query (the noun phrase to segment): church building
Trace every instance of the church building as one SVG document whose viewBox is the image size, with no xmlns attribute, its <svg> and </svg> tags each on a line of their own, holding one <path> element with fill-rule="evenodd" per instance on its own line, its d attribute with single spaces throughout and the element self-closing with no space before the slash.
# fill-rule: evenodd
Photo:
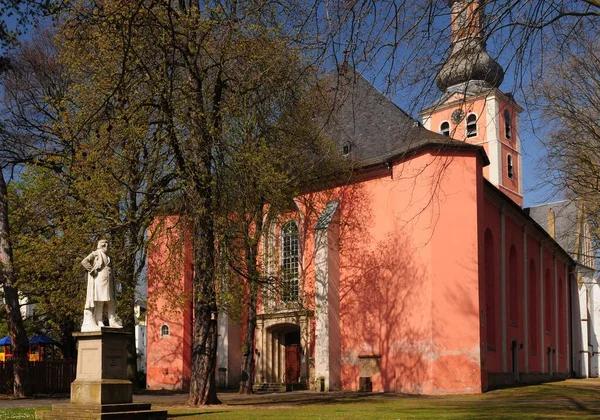
<svg viewBox="0 0 600 420">
<path fill-rule="evenodd" d="M 486 53 L 478 1 L 452 1 L 452 53 L 435 79 L 442 93 L 438 101 L 421 112 L 421 125 L 375 89 L 365 78 L 351 71 L 339 75 L 336 108 L 325 131 L 355 168 L 353 183 L 300 195 L 287 213 L 269 215 L 263 245 L 262 267 L 275 281 L 274 287 L 262 290 L 256 333 L 256 386 L 301 385 L 311 389 L 392 391 L 425 394 L 479 393 L 493 387 L 566 378 L 574 372 L 573 360 L 582 356 L 573 354 L 573 338 L 582 336 L 575 257 L 547 226 L 543 226 L 533 212 L 523 209 L 522 163 L 518 105 L 510 94 L 502 92 L 503 68 Z M 148 255 L 147 382 L 149 388 L 183 389 L 189 385 L 192 322 L 191 307 L 191 254 L 189 239 L 175 233 L 176 238 L 162 237 Z M 223 312 L 219 313 L 218 383 L 222 386 L 238 387 L 241 371 L 241 329 Z M 163 268 L 166 259 L 179 261 L 181 269 L 165 277 Z M 170 308 L 163 293 L 180 298 L 184 304 Z M 184 252 L 173 253 L 170 240 L 182 241 Z M 167 223 L 176 224 L 174 215 Z"/>
</svg>

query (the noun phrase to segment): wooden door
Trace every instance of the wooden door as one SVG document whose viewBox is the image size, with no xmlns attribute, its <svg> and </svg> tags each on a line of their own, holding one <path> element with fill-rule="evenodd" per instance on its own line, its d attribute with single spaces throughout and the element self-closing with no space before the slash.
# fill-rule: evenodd
<svg viewBox="0 0 600 420">
<path fill-rule="evenodd" d="M 285 345 L 285 379 L 286 383 L 297 383 L 300 376 L 300 346 L 296 344 Z"/>
</svg>

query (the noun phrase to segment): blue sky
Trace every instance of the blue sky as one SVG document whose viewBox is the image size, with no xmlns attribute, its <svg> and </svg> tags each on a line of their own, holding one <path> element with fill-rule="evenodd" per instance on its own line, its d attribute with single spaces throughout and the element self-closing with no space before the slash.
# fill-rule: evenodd
<svg viewBox="0 0 600 420">
<path fill-rule="evenodd" d="M 554 191 L 542 182 L 543 166 L 546 154 L 542 144 L 545 127 L 538 113 L 528 105 L 528 101 L 524 100 L 530 82 L 529 77 L 534 71 L 520 69 L 518 77 L 515 73 L 515 52 L 509 42 L 506 42 L 506 34 L 500 32 L 489 40 L 488 49 L 503 67 L 506 73 L 504 81 L 500 89 L 504 91 L 513 93 L 517 101 L 524 109 L 521 115 L 520 124 L 520 132 L 522 143 L 524 202 L 526 207 L 560 199 Z M 433 85 L 433 77 L 436 71 L 433 67 L 426 68 L 421 82 L 407 90 L 394 91 L 387 88 L 388 80 L 384 80 L 390 65 L 380 60 L 370 63 L 370 68 L 367 72 L 374 77 L 365 76 L 370 80 L 374 80 L 376 87 L 381 90 L 397 104 L 416 118 L 418 109 L 434 98 L 441 96 L 441 92 Z M 449 17 L 449 9 L 442 8 L 434 22 L 430 40 L 424 41 L 439 44 L 432 47 L 432 63 L 441 62 L 441 54 L 445 53 L 450 44 Z M 5 16 L 4 20 L 12 30 L 15 25 L 15 18 Z M 414 52 L 410 51 L 398 60 L 412 60 Z M 426 92 L 424 102 L 414 98 L 422 92 Z M 21 38 L 26 38 L 32 35 L 30 29 L 23 34 Z M 518 90 L 514 86 L 521 86 Z M 399 65 L 404 66 L 405 62 Z"/>
</svg>

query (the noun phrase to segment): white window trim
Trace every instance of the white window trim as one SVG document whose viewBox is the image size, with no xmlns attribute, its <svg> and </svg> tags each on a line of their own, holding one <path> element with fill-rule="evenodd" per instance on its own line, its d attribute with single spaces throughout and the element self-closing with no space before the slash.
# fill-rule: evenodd
<svg viewBox="0 0 600 420">
<path fill-rule="evenodd" d="M 442 125 L 446 123 L 448 124 L 448 137 L 450 137 L 450 133 L 451 129 L 450 121 L 446 120 L 444 120 L 440 123 L 439 128 L 439 133 L 443 135 Z"/>
<path fill-rule="evenodd" d="M 504 131 L 504 135 L 505 139 L 510 140 L 512 140 L 513 135 L 512 133 L 513 131 L 512 116 L 511 112 L 507 109 L 505 108 L 503 112 Z M 508 114 L 508 118 L 507 120 L 507 116 Z M 508 125 L 507 123 L 508 120 Z"/>
<path fill-rule="evenodd" d="M 162 324 L 161 326 L 160 333 L 160 337 L 163 338 L 170 337 L 170 327 L 166 324 Z M 167 334 L 163 334 L 163 328 L 166 327 L 167 329 Z"/>
<path fill-rule="evenodd" d="M 511 154 L 509 152 L 507 155 L 507 176 L 509 179 L 513 179 L 514 177 L 514 160 Z M 512 175 L 511 173 L 512 171 Z"/>
<path fill-rule="evenodd" d="M 283 239 L 283 235 L 284 227 L 290 222 L 295 224 L 296 229 L 298 236 L 298 241 L 297 272 L 298 274 L 296 279 L 297 283 L 298 290 L 296 298 L 297 301 L 300 295 L 300 241 L 300 226 L 297 220 L 293 219 L 287 219 L 280 225 L 279 246 L 279 270 L 281 271 L 283 264 L 284 252 Z M 282 290 L 282 286 L 283 276 L 280 276 L 279 295 L 280 302 L 287 304 L 294 302 L 295 300 L 287 301 L 283 301 Z"/>
<path fill-rule="evenodd" d="M 477 137 L 478 135 L 478 118 L 479 118 L 477 114 L 473 112 L 469 112 L 471 113 L 468 113 L 465 119 L 465 136 L 466 138 L 470 138 Z M 468 133 L 469 121 L 469 117 L 473 115 L 474 117 L 475 115 L 475 121 L 474 119 L 475 127 L 475 134 L 473 135 L 469 135 Z"/>
</svg>

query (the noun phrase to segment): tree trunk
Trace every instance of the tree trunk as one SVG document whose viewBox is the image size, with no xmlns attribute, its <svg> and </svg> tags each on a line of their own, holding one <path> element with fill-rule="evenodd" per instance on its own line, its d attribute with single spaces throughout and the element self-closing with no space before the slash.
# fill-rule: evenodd
<svg viewBox="0 0 600 420">
<path fill-rule="evenodd" d="M 249 288 L 248 305 L 246 325 L 246 329 L 243 346 L 244 351 L 242 363 L 242 373 L 239 392 L 241 394 L 252 394 L 255 374 L 255 340 L 256 318 L 256 311 L 257 289 L 256 284 L 250 284 Z"/>
<path fill-rule="evenodd" d="M 214 231 L 209 217 L 201 217 L 195 228 L 194 255 L 194 329 L 190 386 L 189 405 L 196 405 L 220 404 L 216 391 L 215 373 L 217 356 L 217 311 L 214 260 Z"/>
<path fill-rule="evenodd" d="M 246 329 L 243 346 L 244 351 L 242 363 L 242 371 L 239 394 L 252 394 L 255 374 L 255 334 L 257 318 L 257 299 L 260 276 L 260 269 L 258 264 L 259 246 L 260 240 L 262 236 L 264 208 L 265 205 L 263 201 L 259 202 L 254 210 L 254 219 L 255 223 L 247 226 L 245 230 L 246 235 L 245 242 L 245 262 L 248 276 L 247 280 L 248 284 L 248 304 L 246 324 Z"/>
<path fill-rule="evenodd" d="M 76 352 L 76 343 L 72 335 L 75 330 L 75 324 L 73 320 L 68 320 L 61 323 L 60 326 L 60 331 L 61 336 L 60 340 L 63 357 L 66 359 L 74 359 Z"/>
<path fill-rule="evenodd" d="M 121 277 L 126 283 L 121 283 L 121 292 L 118 303 L 124 332 L 130 333 L 127 340 L 127 372 L 128 378 L 133 384 L 135 389 L 139 389 L 139 384 L 137 370 L 137 354 L 135 342 L 135 291 L 137 283 L 135 273 L 136 264 L 135 255 L 131 250 L 126 248 L 127 257 L 125 258 L 124 265 L 125 274 Z"/>
<path fill-rule="evenodd" d="M 27 396 L 32 394 L 27 372 L 28 368 L 27 364 L 28 342 L 20 309 L 18 291 L 14 284 L 14 273 L 8 216 L 7 187 L 1 169 L 0 170 L 0 261 L 2 265 L 0 272 L 1 277 L 0 281 L 3 286 L 9 332 L 12 344 L 14 373 L 14 387 L 13 392 L 15 396 Z"/>
</svg>

